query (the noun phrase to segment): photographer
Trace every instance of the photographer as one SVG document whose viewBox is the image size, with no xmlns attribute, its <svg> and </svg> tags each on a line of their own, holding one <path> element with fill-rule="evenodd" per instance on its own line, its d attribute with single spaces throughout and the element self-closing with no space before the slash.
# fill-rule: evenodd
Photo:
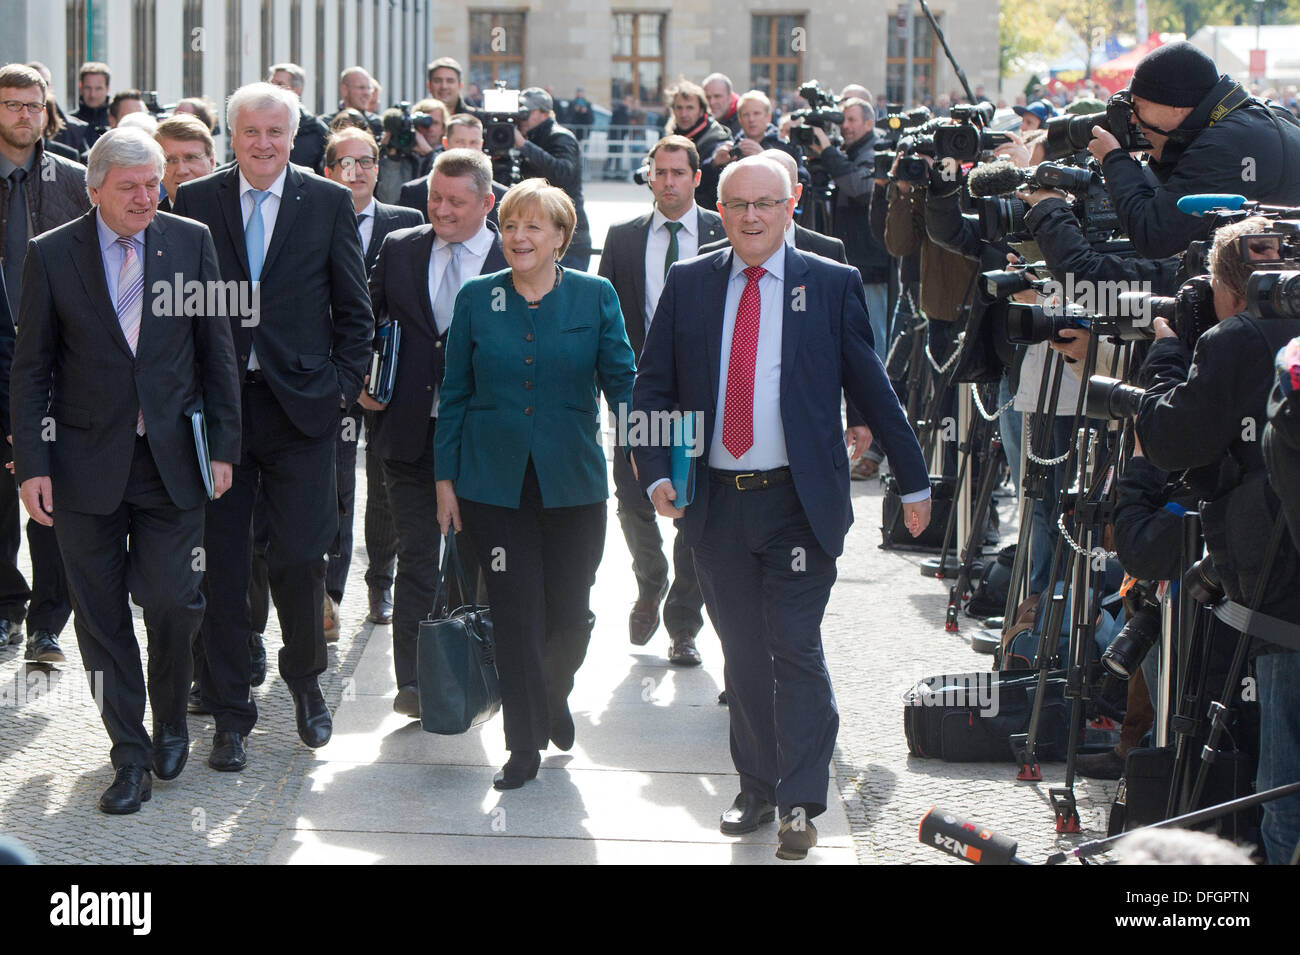
<svg viewBox="0 0 1300 955">
<path fill-rule="evenodd" d="M 1275 361 L 1277 381 L 1268 404 L 1269 422 L 1265 429 L 1262 443 L 1271 484 L 1283 504 L 1293 542 L 1300 551 L 1300 337 L 1288 343 L 1278 354 Z"/>
<path fill-rule="evenodd" d="M 890 344 L 890 327 L 888 307 L 888 282 L 891 263 L 889 253 L 871 232 L 871 205 L 875 156 L 874 143 L 874 109 L 868 100 L 852 98 L 841 103 L 843 148 L 832 145 L 826 131 L 818 126 L 811 127 L 813 141 L 808 149 L 827 177 L 835 182 L 835 210 L 833 235 L 843 241 L 848 263 L 859 270 L 864 285 L 876 352 L 883 362 Z"/>
<path fill-rule="evenodd" d="M 576 227 L 560 265 L 586 272 L 591 256 L 591 236 L 583 201 L 581 149 L 573 133 L 556 123 L 552 97 L 543 89 L 534 87 L 521 91 L 519 102 L 521 111 L 527 110 L 527 116 L 516 123 L 515 148 L 519 150 L 520 179 L 543 178 L 564 191 L 573 202 L 577 216 Z"/>
<path fill-rule="evenodd" d="M 1115 136 L 1098 126 L 1088 149 L 1101 162 L 1104 178 L 1123 227 L 1141 256 L 1160 257 L 1183 251 L 1189 240 L 1207 237 L 1210 223 L 1179 211 L 1175 203 L 1184 194 L 1227 193 L 1276 204 L 1300 204 L 1300 179 L 1294 172 L 1300 157 L 1300 127 L 1289 114 L 1282 115 L 1251 96 L 1226 74 L 1221 76 L 1212 60 L 1191 44 L 1181 41 L 1164 45 L 1147 54 L 1137 65 L 1128 89 L 1137 126 L 1152 144 L 1149 166 L 1160 185 L 1153 187 L 1147 180 L 1141 165 L 1123 150 Z"/>
<path fill-rule="evenodd" d="M 713 156 L 713 165 L 720 169 L 732 160 L 753 156 L 769 148 L 780 149 L 790 154 L 800 166 L 800 181 L 807 182 L 807 172 L 802 167 L 802 156 L 799 148 L 780 138 L 777 127 L 772 123 L 773 107 L 769 97 L 760 90 L 751 90 L 740 96 L 737 108 L 740 130 L 731 140 L 719 146 Z"/>
<path fill-rule="evenodd" d="M 379 179 L 374 196 L 380 201 L 391 204 L 399 203 L 403 185 L 409 181 L 429 174 L 434 160 L 442 148 L 442 139 L 450 117 L 442 101 L 428 97 L 408 109 L 404 103 L 386 110 L 381 117 L 385 132 L 380 140 Z"/>
<path fill-rule="evenodd" d="M 1269 219 L 1253 217 L 1218 228 L 1209 259 L 1217 325 L 1200 336 L 1193 356 L 1164 319 L 1155 319 L 1156 336 L 1140 374 L 1147 388 L 1136 421 L 1136 433 L 1153 464 L 1170 471 L 1187 469 L 1186 479 L 1201 500 L 1200 512 L 1208 557 L 1198 565 L 1201 577 L 1216 576 L 1223 592 L 1235 602 L 1252 606 L 1262 584 L 1263 601 L 1254 609 L 1290 624 L 1300 624 L 1300 555 L 1289 535 L 1283 534 L 1273 561 L 1265 564 L 1265 553 L 1279 517 L 1280 505 L 1267 480 L 1259 437 L 1265 421 L 1275 353 L 1300 332 L 1300 319 L 1255 319 L 1243 313 L 1250 265 L 1243 262 L 1237 242 L 1242 236 L 1269 231 Z M 1300 657 L 1255 640 L 1257 689 L 1261 718 L 1261 742 L 1256 786 L 1260 790 L 1293 780 L 1300 757 L 1300 725 L 1292 698 L 1300 686 Z M 1265 803 L 1262 833 L 1270 863 L 1287 863 L 1300 836 L 1300 796 Z"/>
</svg>

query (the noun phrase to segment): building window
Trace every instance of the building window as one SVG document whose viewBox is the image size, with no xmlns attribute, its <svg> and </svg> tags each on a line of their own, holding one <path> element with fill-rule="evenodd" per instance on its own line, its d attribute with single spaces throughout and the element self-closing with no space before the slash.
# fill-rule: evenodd
<svg viewBox="0 0 1300 955">
<path fill-rule="evenodd" d="M 135 88 L 142 90 L 154 90 L 156 86 L 156 0 L 133 0 L 133 76 Z"/>
<path fill-rule="evenodd" d="M 651 13 L 614 12 L 614 48 L 611 65 L 611 103 L 621 102 L 628 95 L 634 96 L 640 105 L 656 109 L 662 105 L 663 96 L 665 15 Z"/>
<path fill-rule="evenodd" d="M 522 89 L 524 85 L 525 13 L 470 11 L 470 44 L 469 83 L 482 89 L 490 89 L 496 81 L 504 81 L 507 89 Z"/>
<path fill-rule="evenodd" d="M 888 102 L 904 103 L 906 92 L 906 15 L 890 14 L 887 19 L 886 97 Z M 935 47 L 933 33 L 926 18 L 922 16 L 915 16 L 912 25 L 913 49 L 913 102 L 920 103 L 935 95 L 932 85 L 935 65 Z M 936 13 L 936 19 L 942 23 L 942 17 Z"/>
<path fill-rule="evenodd" d="M 796 105 L 796 97 L 802 81 L 802 64 L 805 30 L 804 15 L 753 15 L 751 22 L 751 51 L 750 88 L 766 91 L 776 109 L 787 109 Z"/>
<path fill-rule="evenodd" d="M 275 63 L 274 46 L 274 3 L 269 0 L 263 0 L 261 7 L 261 61 L 260 74 L 263 78 L 269 74 L 270 66 Z"/>
<path fill-rule="evenodd" d="M 225 19 L 226 45 L 226 79 L 225 88 L 229 95 L 241 85 L 242 73 L 242 58 L 244 42 L 242 19 L 242 0 L 226 0 Z"/>
<path fill-rule="evenodd" d="M 184 97 L 202 96 L 203 84 L 202 66 L 204 50 L 203 23 L 203 0 L 185 0 L 183 11 L 183 60 L 182 93 Z"/>
<path fill-rule="evenodd" d="M 79 107 L 79 70 L 81 65 L 88 60 L 87 0 L 69 0 L 66 4 L 66 47 L 65 51 L 66 73 L 65 89 L 68 112 L 72 112 Z"/>
</svg>

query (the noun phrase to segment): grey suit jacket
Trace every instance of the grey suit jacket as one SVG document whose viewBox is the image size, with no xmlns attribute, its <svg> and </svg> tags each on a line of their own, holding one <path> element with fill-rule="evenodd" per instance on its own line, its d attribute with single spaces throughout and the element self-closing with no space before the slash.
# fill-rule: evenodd
<svg viewBox="0 0 1300 955">
<path fill-rule="evenodd" d="M 638 357 L 645 343 L 647 317 L 644 313 L 645 289 L 645 258 L 649 229 L 653 216 L 653 209 L 636 218 L 611 226 L 605 239 L 598 274 L 610 281 L 618 296 L 628 339 Z M 700 235 L 698 252 L 702 254 L 707 243 L 715 245 L 718 239 L 726 240 L 720 217 L 717 213 L 699 208 Z"/>
</svg>

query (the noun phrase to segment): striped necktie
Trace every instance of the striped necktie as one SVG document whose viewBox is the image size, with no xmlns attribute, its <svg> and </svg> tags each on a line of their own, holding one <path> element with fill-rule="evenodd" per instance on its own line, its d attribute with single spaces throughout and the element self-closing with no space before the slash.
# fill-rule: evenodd
<svg viewBox="0 0 1300 955">
<path fill-rule="evenodd" d="M 124 336 L 133 355 L 136 355 L 141 324 L 144 281 L 143 268 L 134 243 L 131 239 L 119 236 L 115 241 L 125 252 L 118 279 L 117 314 Z M 143 413 L 140 408 L 137 419 L 136 432 L 140 436 L 145 433 Z"/>
</svg>

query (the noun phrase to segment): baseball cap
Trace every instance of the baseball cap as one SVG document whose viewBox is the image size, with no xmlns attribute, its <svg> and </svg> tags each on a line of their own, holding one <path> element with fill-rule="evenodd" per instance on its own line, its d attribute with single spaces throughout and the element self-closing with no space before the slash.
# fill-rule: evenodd
<svg viewBox="0 0 1300 955">
<path fill-rule="evenodd" d="M 553 109 L 553 99 L 547 91 L 538 87 L 531 87 L 520 92 L 520 109 L 549 111 Z"/>
</svg>

